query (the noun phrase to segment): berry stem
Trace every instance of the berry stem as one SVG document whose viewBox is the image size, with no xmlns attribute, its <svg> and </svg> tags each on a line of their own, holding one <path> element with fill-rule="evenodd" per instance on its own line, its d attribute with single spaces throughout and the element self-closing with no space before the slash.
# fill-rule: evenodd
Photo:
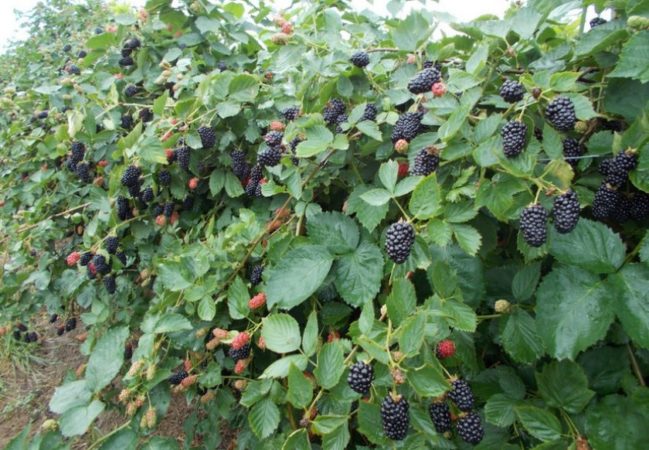
<svg viewBox="0 0 649 450">
<path fill-rule="evenodd" d="M 628 342 L 626 345 L 630 358 L 633 371 L 637 378 L 641 386 L 646 387 L 646 382 L 645 384 L 644 378 L 639 365 L 632 349 L 631 345 Z"/>
<path fill-rule="evenodd" d="M 413 218 L 411 218 L 408 214 L 403 208 L 399 202 L 395 197 L 391 197 L 392 199 L 398 207 L 406 219 L 408 223 L 412 223 Z"/>
</svg>

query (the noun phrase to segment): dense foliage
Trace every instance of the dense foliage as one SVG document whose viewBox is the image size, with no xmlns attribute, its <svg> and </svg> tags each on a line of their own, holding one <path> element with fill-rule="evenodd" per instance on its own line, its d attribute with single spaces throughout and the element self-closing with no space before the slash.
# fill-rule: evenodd
<svg viewBox="0 0 649 450">
<path fill-rule="evenodd" d="M 179 444 L 156 428 L 174 396 L 183 396 L 192 408 L 184 426 L 186 447 L 217 448 L 227 434 L 234 449 L 450 448 L 641 449 L 649 439 L 649 238 L 645 237 L 649 210 L 649 0 L 529 0 L 526 6 L 512 6 L 502 21 L 492 16 L 453 26 L 459 34 L 437 39 L 434 31 L 444 16 L 424 10 L 401 14 L 405 1 L 389 1 L 390 19 L 354 9 L 346 1 L 300 2 L 280 16 L 264 3 L 148 0 L 145 10 L 49 0 L 26 16 L 31 37 L 0 58 L 0 116 L 2 280 L 0 287 L 2 337 L 33 345 L 41 339 L 24 324 L 46 308 L 59 335 L 81 328 L 88 332 L 81 349 L 88 365 L 57 389 L 48 407 L 57 415 L 34 439 L 32 448 L 67 448 L 109 408 L 123 412 L 124 424 L 95 442 L 95 449 L 178 448 Z M 585 7 L 612 8 L 614 20 L 585 22 Z M 23 433 L 11 444 L 20 449 L 29 438 Z"/>
</svg>

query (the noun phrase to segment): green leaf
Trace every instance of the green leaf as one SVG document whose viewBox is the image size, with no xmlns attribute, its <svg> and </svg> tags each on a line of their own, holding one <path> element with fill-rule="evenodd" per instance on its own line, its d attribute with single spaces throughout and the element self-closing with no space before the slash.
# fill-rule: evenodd
<svg viewBox="0 0 649 450">
<path fill-rule="evenodd" d="M 413 12 L 404 20 L 397 21 L 397 26 L 392 31 L 392 38 L 397 48 L 401 49 L 403 51 L 415 51 L 419 45 L 428 35 L 430 25 L 426 19 L 418 12 Z"/>
<path fill-rule="evenodd" d="M 313 386 L 307 377 L 303 374 L 301 370 L 294 365 L 291 364 L 287 380 L 288 384 L 287 399 L 291 404 L 297 408 L 304 408 L 309 405 L 313 397 Z"/>
<path fill-rule="evenodd" d="M 216 110 L 219 117 L 224 118 L 232 117 L 237 115 L 241 110 L 242 105 L 237 102 L 228 101 L 219 102 L 216 106 Z"/>
<path fill-rule="evenodd" d="M 429 221 L 427 229 L 428 235 L 432 242 L 441 247 L 444 247 L 450 243 L 452 236 L 452 230 L 451 225 L 438 219 L 434 219 Z"/>
<path fill-rule="evenodd" d="M 334 341 L 323 346 L 318 354 L 317 366 L 313 372 L 319 385 L 325 389 L 330 389 L 337 384 L 345 369 L 344 362 L 344 355 L 339 343 Z"/>
<path fill-rule="evenodd" d="M 207 321 L 211 321 L 215 316 L 216 312 L 216 308 L 215 301 L 209 296 L 204 296 L 200 301 L 197 310 L 198 317 L 202 320 Z"/>
<path fill-rule="evenodd" d="M 153 103 L 152 110 L 154 114 L 159 116 L 163 114 L 166 103 L 168 99 L 169 95 L 167 90 L 165 90 L 163 94 L 156 99 Z"/>
<path fill-rule="evenodd" d="M 384 189 L 380 188 L 376 188 L 368 191 L 362 194 L 360 198 L 368 204 L 374 206 L 381 206 L 387 204 L 392 197 L 391 193 Z"/>
<path fill-rule="evenodd" d="M 538 333 L 535 320 L 524 310 L 517 310 L 510 314 L 506 317 L 502 331 L 501 338 L 503 346 L 507 353 L 515 360 L 523 364 L 531 364 L 544 354 L 544 350 L 543 345 Z"/>
<path fill-rule="evenodd" d="M 433 173 L 426 177 L 418 184 L 413 193 L 410 200 L 409 206 L 411 213 L 419 219 L 427 219 L 435 217 L 442 211 L 442 198 L 441 189 L 437 181 L 436 174 Z"/>
<path fill-rule="evenodd" d="M 561 262 L 581 267 L 594 273 L 611 273 L 618 269 L 624 261 L 625 255 L 625 247 L 619 235 L 615 233 L 608 227 L 602 223 L 581 218 L 575 229 L 571 233 L 560 234 L 553 230 L 550 241 L 550 253 Z"/>
<path fill-rule="evenodd" d="M 318 324 L 317 313 L 314 309 L 309 315 L 303 334 L 302 339 L 302 348 L 305 355 L 309 357 L 315 353 L 317 344 L 318 332 Z"/>
<path fill-rule="evenodd" d="M 649 69 L 646 62 L 649 58 L 649 31 L 642 31 L 635 34 L 625 43 L 621 53 L 620 58 L 612 73 L 609 74 L 609 77 L 615 77 L 630 78 L 646 83 L 649 79 Z"/>
<path fill-rule="evenodd" d="M 417 353 L 423 343 L 425 327 L 426 325 L 426 315 L 423 313 L 416 313 L 405 320 L 400 327 L 399 332 L 399 348 L 405 355 L 412 355 Z"/>
<path fill-rule="evenodd" d="M 473 309 L 465 304 L 453 299 L 449 299 L 441 302 L 441 312 L 445 315 L 450 326 L 463 331 L 474 332 L 477 326 L 477 317 Z"/>
<path fill-rule="evenodd" d="M 399 165 L 397 161 L 391 160 L 381 165 L 379 171 L 379 178 L 387 191 L 391 193 L 393 192 L 397 182 L 398 176 L 398 167 Z"/>
<path fill-rule="evenodd" d="M 452 226 L 453 234 L 459 246 L 468 254 L 472 256 L 476 255 L 482 243 L 482 236 L 475 228 L 469 225 L 461 224 L 456 224 Z"/>
<path fill-rule="evenodd" d="M 376 342 L 364 336 L 360 336 L 357 340 L 357 342 L 363 349 L 366 352 L 374 359 L 382 363 L 387 365 L 389 361 L 389 357 L 384 347 Z"/>
<path fill-rule="evenodd" d="M 543 148 L 546 154 L 552 159 L 563 159 L 563 145 L 560 134 L 556 131 L 553 127 L 546 123 L 543 129 Z"/>
<path fill-rule="evenodd" d="M 307 234 L 313 242 L 323 243 L 333 254 L 343 254 L 354 250 L 358 246 L 359 238 L 359 231 L 357 226 L 353 219 L 339 212 L 324 212 L 316 215 L 310 219 L 307 225 Z"/>
<path fill-rule="evenodd" d="M 507 427 L 512 425 L 516 418 L 514 409 L 518 402 L 503 394 L 496 394 L 491 396 L 485 405 L 484 409 L 486 421 L 499 427 Z"/>
<path fill-rule="evenodd" d="M 263 325 L 261 334 L 268 349 L 276 353 L 288 353 L 297 350 L 300 346 L 301 340 L 299 326 L 296 320 L 290 315 L 283 313 L 273 314 L 263 319 Z"/>
<path fill-rule="evenodd" d="M 105 407 L 104 403 L 98 400 L 93 400 L 90 404 L 82 406 L 78 406 L 67 411 L 63 414 L 59 420 L 59 426 L 62 435 L 66 437 L 78 436 L 84 434 L 88 429 L 92 423 L 103 411 Z"/>
<path fill-rule="evenodd" d="M 154 328 L 152 332 L 157 334 L 164 333 L 170 333 L 179 331 L 190 330 L 192 329 L 192 326 L 188 319 L 181 315 L 177 313 L 173 313 L 165 313 L 156 323 Z"/>
<path fill-rule="evenodd" d="M 376 122 L 367 120 L 365 120 L 355 124 L 359 131 L 377 141 L 382 141 L 382 135 L 380 130 Z"/>
<path fill-rule="evenodd" d="M 393 193 L 394 197 L 400 197 L 406 195 L 414 190 L 418 183 L 421 181 L 422 177 L 416 176 L 408 176 L 399 182 L 396 186 Z"/>
<path fill-rule="evenodd" d="M 305 428 L 301 428 L 291 433 L 287 439 L 282 446 L 282 450 L 311 450 L 311 445 L 309 439 L 307 430 Z"/>
<path fill-rule="evenodd" d="M 322 153 L 330 147 L 334 139 L 333 135 L 324 125 L 316 125 L 306 129 L 306 140 L 299 144 L 296 149 L 296 156 L 305 158 L 313 156 Z"/>
<path fill-rule="evenodd" d="M 116 40 L 116 34 L 107 32 L 95 35 L 88 39 L 85 44 L 85 47 L 89 49 L 89 50 L 106 49 L 110 47 L 115 44 Z"/>
<path fill-rule="evenodd" d="M 365 185 L 361 185 L 356 187 L 350 196 L 347 202 L 347 214 L 355 214 L 357 219 L 366 230 L 373 231 L 376 227 L 386 216 L 389 208 L 387 202 L 379 206 L 373 206 L 361 199 L 362 194 L 371 189 Z"/>
<path fill-rule="evenodd" d="M 346 450 L 351 437 L 348 427 L 342 426 L 337 428 L 332 432 L 324 436 L 322 440 L 323 450 Z"/>
<path fill-rule="evenodd" d="M 378 404 L 369 402 L 361 401 L 359 405 L 357 417 L 358 421 L 358 431 L 363 435 L 371 442 L 381 447 L 378 448 L 388 448 L 387 440 L 384 436 L 381 418 L 380 407 Z"/>
<path fill-rule="evenodd" d="M 388 316 L 395 326 L 399 326 L 414 310 L 416 306 L 416 295 L 414 287 L 408 279 L 404 278 L 398 278 L 394 280 L 391 292 L 386 301 Z"/>
<path fill-rule="evenodd" d="M 51 411 L 57 414 L 62 414 L 69 410 L 82 405 L 87 405 L 93 395 L 89 388 L 86 379 L 69 382 L 56 388 L 54 393 L 49 403 L 49 407 Z"/>
<path fill-rule="evenodd" d="M 110 383 L 119 372 L 123 362 L 124 356 L 124 348 L 125 342 L 129 334 L 127 326 L 121 326 L 109 330 L 101 336 L 93 349 L 89 359 L 85 377 L 88 383 L 88 388 L 94 392 L 98 392 Z"/>
<path fill-rule="evenodd" d="M 280 411 L 271 398 L 265 398 L 252 407 L 248 416 L 248 422 L 252 431 L 259 439 L 263 439 L 271 435 L 278 427 L 280 419 Z"/>
<path fill-rule="evenodd" d="M 515 298 L 519 300 L 527 300 L 531 298 L 535 291 L 541 275 L 541 263 L 533 263 L 524 266 L 517 272 L 512 281 L 512 292 Z"/>
<path fill-rule="evenodd" d="M 641 405 L 635 402 L 629 397 L 618 395 L 611 395 L 604 398 L 587 410 L 585 425 L 585 431 L 592 449 L 620 450 L 645 448 L 649 437 L 649 428 L 647 424 L 649 420 L 649 411 L 645 403 Z"/>
<path fill-rule="evenodd" d="M 275 305 L 285 309 L 289 309 L 303 302 L 318 289 L 329 272 L 333 261 L 332 257 L 324 246 L 307 244 L 295 248 L 287 253 L 278 264 L 267 271 L 267 278 L 266 290 L 268 306 L 270 309 Z"/>
<path fill-rule="evenodd" d="M 337 290 L 343 299 L 349 304 L 353 306 L 359 306 L 373 299 L 378 294 L 380 287 L 383 274 L 382 270 L 384 263 L 383 257 L 381 252 L 377 246 L 368 242 L 362 242 L 360 246 L 354 251 L 343 256 L 335 263 L 333 271 L 335 274 L 335 285 Z"/>
<path fill-rule="evenodd" d="M 210 193 L 214 196 L 218 194 L 223 188 L 225 183 L 225 174 L 220 170 L 214 170 L 211 174 L 209 179 L 209 183 Z"/>
<path fill-rule="evenodd" d="M 331 433 L 340 427 L 347 423 L 349 417 L 340 415 L 320 415 L 312 422 L 313 430 L 314 432 L 321 435 L 325 435 Z"/>
<path fill-rule="evenodd" d="M 370 333 L 373 327 L 374 321 L 374 310 L 373 301 L 368 301 L 363 305 L 360 317 L 358 322 L 361 333 L 366 335 Z"/>
<path fill-rule="evenodd" d="M 427 365 L 418 370 L 410 371 L 407 374 L 407 379 L 411 386 L 418 395 L 424 397 L 429 397 L 434 398 L 442 395 L 450 389 L 450 385 L 441 371 L 437 368 Z"/>
<path fill-rule="evenodd" d="M 535 406 L 516 406 L 515 411 L 518 418 L 527 431 L 533 436 L 542 441 L 546 442 L 558 439 L 560 438 L 562 429 L 558 419 L 551 413 Z"/>
<path fill-rule="evenodd" d="M 248 301 L 250 300 L 250 295 L 247 287 L 245 283 L 241 278 L 237 276 L 228 289 L 227 297 L 229 316 L 236 320 L 245 318 L 249 313 Z"/>
<path fill-rule="evenodd" d="M 598 276 L 576 267 L 562 266 L 556 268 L 544 278 L 537 291 L 537 329 L 543 340 L 548 353 L 558 359 L 574 359 L 576 355 L 604 337 L 613 319 L 613 311 L 615 296 L 601 280 Z"/>
<path fill-rule="evenodd" d="M 611 280 L 618 293 L 615 311 L 623 326 L 625 331 L 633 341 L 643 348 L 649 349 L 649 268 L 639 264 L 629 264 L 624 266 L 622 270 L 616 274 L 612 275 Z"/>
<path fill-rule="evenodd" d="M 256 77 L 248 74 L 239 74 L 233 78 L 229 85 L 229 96 L 231 100 L 242 102 L 251 102 L 256 98 L 259 87 L 259 83 Z"/>
<path fill-rule="evenodd" d="M 594 391 L 588 389 L 588 380 L 581 366 L 573 362 L 572 361 L 553 361 L 545 365 L 541 373 L 536 373 L 536 379 L 539 392 L 548 405 L 553 407 L 562 408 L 572 414 L 576 414 L 582 411 L 586 406 L 594 395 Z"/>
</svg>

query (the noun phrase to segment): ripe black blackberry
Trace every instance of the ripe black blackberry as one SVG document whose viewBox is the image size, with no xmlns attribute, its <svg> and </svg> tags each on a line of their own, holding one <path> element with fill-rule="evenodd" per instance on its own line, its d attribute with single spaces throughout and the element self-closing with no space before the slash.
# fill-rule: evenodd
<svg viewBox="0 0 649 450">
<path fill-rule="evenodd" d="M 250 272 L 250 274 L 249 279 L 252 285 L 255 286 L 261 283 L 264 268 L 262 264 L 258 264 L 253 266 Z"/>
<path fill-rule="evenodd" d="M 60 325 L 62 326 L 57 327 L 57 331 L 56 332 L 58 336 L 60 336 L 64 334 L 65 330 L 65 326 L 64 325 Z"/>
<path fill-rule="evenodd" d="M 80 265 L 83 266 L 87 266 L 88 264 L 91 260 L 94 255 L 92 252 L 86 252 L 82 254 L 80 258 Z"/>
<path fill-rule="evenodd" d="M 85 183 L 89 183 L 92 181 L 92 177 L 89 170 L 89 166 L 87 162 L 79 162 L 76 167 L 75 172 L 77 176 L 81 181 Z"/>
<path fill-rule="evenodd" d="M 361 121 L 364 120 L 368 120 L 373 121 L 376 119 L 378 112 L 376 105 L 372 103 L 368 103 L 365 108 L 364 111 L 362 118 L 361 116 Z"/>
<path fill-rule="evenodd" d="M 132 49 L 128 48 L 122 48 L 120 53 L 122 57 L 127 57 L 131 55 L 133 51 Z"/>
<path fill-rule="evenodd" d="M 578 157 L 580 157 L 583 153 L 583 147 L 579 143 L 579 141 L 573 138 L 568 138 L 563 141 L 563 154 L 566 161 L 574 168 L 576 167 L 579 161 Z"/>
<path fill-rule="evenodd" d="M 38 340 L 38 334 L 35 332 L 34 331 L 26 333 L 24 338 L 25 342 L 30 343 L 37 342 Z"/>
<path fill-rule="evenodd" d="M 524 95 L 524 88 L 522 84 L 517 81 L 513 80 L 506 80 L 502 85 L 499 92 L 500 96 L 508 103 L 515 103 L 523 99 Z"/>
<path fill-rule="evenodd" d="M 284 109 L 281 113 L 285 120 L 289 121 L 293 121 L 294 120 L 298 117 L 300 112 L 300 108 L 298 106 L 295 106 Z"/>
<path fill-rule="evenodd" d="M 124 48 L 127 48 L 133 50 L 139 48 L 141 45 L 141 43 L 139 39 L 134 37 L 134 38 L 129 39 L 124 45 Z"/>
<path fill-rule="evenodd" d="M 115 278 L 111 275 L 106 275 L 103 279 L 103 283 L 106 290 L 111 295 L 115 293 L 116 289 L 116 282 Z"/>
<path fill-rule="evenodd" d="M 77 162 L 83 160 L 85 153 L 85 145 L 82 143 L 78 141 L 74 141 L 71 145 L 71 149 L 70 158 L 71 159 Z"/>
<path fill-rule="evenodd" d="M 139 111 L 138 115 L 142 122 L 149 122 L 153 120 L 154 115 L 151 109 L 149 108 L 144 108 Z"/>
<path fill-rule="evenodd" d="M 262 196 L 261 185 L 258 181 L 256 183 L 251 180 L 249 180 L 245 188 L 245 192 L 248 196 L 253 197 L 260 197 Z"/>
<path fill-rule="evenodd" d="M 176 159 L 180 168 L 186 171 L 189 171 L 190 157 L 190 148 L 183 145 L 175 150 Z"/>
<path fill-rule="evenodd" d="M 552 213 L 554 221 L 554 226 L 557 231 L 562 234 L 568 233 L 574 229 L 578 223 L 580 211 L 580 206 L 577 194 L 572 190 L 570 190 L 554 199 Z"/>
<path fill-rule="evenodd" d="M 542 205 L 538 204 L 534 204 L 524 209 L 520 217 L 520 228 L 523 234 L 523 238 L 527 244 L 533 247 L 540 247 L 547 241 L 547 225 L 548 213 Z"/>
<path fill-rule="evenodd" d="M 157 204 L 155 206 L 154 204 L 152 211 L 152 215 L 156 217 L 162 214 L 163 212 L 163 205 Z"/>
<path fill-rule="evenodd" d="M 437 150 L 433 147 L 428 147 L 421 150 L 416 154 L 413 165 L 410 169 L 410 174 L 416 176 L 426 176 L 436 171 L 438 167 L 440 158 L 439 158 Z"/>
<path fill-rule="evenodd" d="M 126 266 L 127 262 L 126 256 L 124 252 L 122 251 L 119 252 L 115 254 L 116 258 L 120 261 L 123 266 Z"/>
<path fill-rule="evenodd" d="M 184 370 L 179 370 L 179 371 L 171 375 L 168 379 L 169 383 L 173 385 L 179 385 L 184 379 L 188 377 L 188 373 Z"/>
<path fill-rule="evenodd" d="M 63 51 L 65 52 L 69 52 L 71 49 L 72 48 L 70 44 L 66 44 L 65 46 L 64 44 Z"/>
<path fill-rule="evenodd" d="M 624 151 L 617 154 L 611 161 L 608 168 L 609 174 L 614 173 L 618 173 L 628 175 L 629 172 L 633 170 L 637 167 L 637 156 L 635 152 Z"/>
<path fill-rule="evenodd" d="M 462 411 L 468 411 L 472 409 L 474 405 L 474 398 L 473 393 L 469 385 L 466 380 L 460 379 L 456 379 L 451 382 L 452 387 L 448 394 L 448 398 L 454 402 L 458 408 Z"/>
<path fill-rule="evenodd" d="M 568 97 L 559 96 L 550 102 L 546 109 L 545 114 L 548 121 L 554 128 L 560 131 L 569 131 L 573 130 L 576 122 L 576 116 L 573 102 Z"/>
<path fill-rule="evenodd" d="M 283 138 L 283 133 L 279 131 L 271 131 L 266 134 L 263 138 L 267 145 L 274 147 L 280 146 Z"/>
<path fill-rule="evenodd" d="M 158 175 L 158 183 L 164 186 L 167 186 L 171 184 L 171 174 L 169 171 L 165 170 L 161 170 Z"/>
<path fill-rule="evenodd" d="M 68 318 L 65 324 L 65 331 L 71 331 L 75 329 L 77 325 L 77 321 L 75 317 Z"/>
<path fill-rule="evenodd" d="M 222 72 L 228 69 L 228 68 L 227 64 L 223 61 L 219 61 L 217 64 L 217 68 L 218 68 L 220 72 Z"/>
<path fill-rule="evenodd" d="M 409 82 L 407 87 L 410 92 L 414 94 L 419 94 L 423 93 L 430 92 L 433 84 L 441 80 L 441 74 L 439 70 L 435 67 L 434 67 L 424 69 L 420 72 L 413 78 Z"/>
<path fill-rule="evenodd" d="M 415 239 L 415 232 L 413 226 L 406 222 L 398 222 L 390 225 L 387 230 L 386 234 L 385 249 L 389 257 L 397 264 L 401 264 L 407 260 Z"/>
<path fill-rule="evenodd" d="M 445 402 L 436 402 L 431 403 L 429 407 L 429 415 L 438 433 L 443 433 L 447 432 L 451 430 L 451 419 L 449 405 Z"/>
<path fill-rule="evenodd" d="M 164 216 L 168 218 L 172 216 L 173 212 L 174 212 L 175 206 L 173 202 L 168 202 L 164 204 L 163 208 L 163 212 Z"/>
<path fill-rule="evenodd" d="M 600 220 L 606 219 L 610 216 L 618 202 L 619 198 L 619 193 L 611 186 L 606 183 L 602 183 L 595 194 L 592 206 L 592 214 L 595 219 Z"/>
<path fill-rule="evenodd" d="M 154 193 L 152 188 L 150 187 L 146 187 L 141 193 L 139 197 L 139 198 L 145 205 L 149 203 L 154 200 Z"/>
<path fill-rule="evenodd" d="M 618 201 L 608 217 L 613 221 L 621 224 L 627 222 L 631 218 L 630 214 L 630 210 L 632 206 L 630 199 L 621 193 L 618 197 Z"/>
<path fill-rule="evenodd" d="M 466 442 L 473 445 L 480 443 L 484 436 L 484 430 L 479 415 L 475 412 L 469 412 L 458 420 L 456 427 L 459 437 Z"/>
<path fill-rule="evenodd" d="M 241 180 L 247 178 L 250 173 L 250 167 L 246 160 L 245 152 L 236 150 L 231 153 L 232 163 L 232 169 L 235 176 Z"/>
<path fill-rule="evenodd" d="M 251 346 L 249 342 L 240 348 L 236 349 L 231 347 L 228 351 L 228 356 L 230 356 L 235 362 L 244 359 L 248 358 L 250 354 Z"/>
<path fill-rule="evenodd" d="M 58 314 L 55 313 L 51 315 L 49 319 L 49 323 L 55 323 L 58 319 Z"/>
<path fill-rule="evenodd" d="M 131 165 L 126 168 L 121 178 L 121 185 L 128 187 L 133 186 L 139 184 L 139 178 L 141 174 L 141 170 L 138 166 Z"/>
<path fill-rule="evenodd" d="M 607 23 L 608 22 L 604 19 L 600 17 L 596 17 L 592 19 L 591 19 L 589 23 L 591 29 L 596 27 Z"/>
<path fill-rule="evenodd" d="M 127 130 L 128 130 L 132 129 L 134 124 L 133 117 L 130 115 L 122 115 L 121 118 L 121 127 Z"/>
<path fill-rule="evenodd" d="M 117 215 L 120 220 L 126 220 L 132 217 L 130 207 L 127 199 L 122 196 L 118 196 L 116 200 Z"/>
<path fill-rule="evenodd" d="M 369 63 L 370 62 L 369 55 L 369 54 L 363 51 L 358 51 L 352 55 L 350 59 L 351 63 L 357 67 L 362 68 L 366 67 Z"/>
<path fill-rule="evenodd" d="M 95 267 L 97 273 L 104 275 L 110 272 L 111 268 L 110 264 L 103 255 L 99 254 L 98 254 L 96 255 L 95 255 L 92 261 Z"/>
<path fill-rule="evenodd" d="M 13 338 L 16 340 L 20 340 L 22 339 L 22 335 L 20 331 L 18 330 L 14 330 L 13 333 Z"/>
<path fill-rule="evenodd" d="M 214 129 L 210 127 L 206 126 L 201 126 L 197 131 L 200 137 L 203 149 L 207 149 L 212 148 L 216 142 L 216 133 Z"/>
<path fill-rule="evenodd" d="M 257 160 L 258 164 L 263 167 L 271 167 L 276 165 L 280 162 L 281 156 L 281 150 L 277 147 L 271 147 L 259 153 Z"/>
<path fill-rule="evenodd" d="M 76 166 L 79 163 L 71 158 L 67 158 L 65 162 L 65 166 L 67 169 L 68 170 L 72 172 L 76 172 Z"/>
<path fill-rule="evenodd" d="M 139 183 L 132 186 L 130 186 L 127 188 L 130 196 L 135 199 L 135 198 L 139 198 L 141 194 L 140 188 L 141 188 L 140 184 Z"/>
<path fill-rule="evenodd" d="M 115 236 L 108 236 L 104 242 L 104 246 L 109 254 L 115 254 L 118 248 L 119 244 L 119 239 Z"/>
<path fill-rule="evenodd" d="M 134 61 L 132 57 L 130 56 L 126 56 L 121 58 L 120 58 L 118 62 L 119 66 L 124 67 L 134 66 Z"/>
<path fill-rule="evenodd" d="M 130 84 L 132 85 L 129 85 L 125 88 L 124 93 L 126 97 L 132 97 L 136 95 L 138 91 L 138 90 L 137 86 Z"/>
<path fill-rule="evenodd" d="M 344 132 L 342 125 L 343 123 L 347 122 L 348 118 L 348 114 L 342 114 L 337 117 L 336 122 L 336 127 L 335 129 L 336 133 L 340 134 Z"/>
<path fill-rule="evenodd" d="M 611 164 L 612 162 L 612 158 L 608 158 L 601 161 L 598 167 L 599 172 L 603 175 L 606 176 L 610 173 Z"/>
<path fill-rule="evenodd" d="M 359 361 L 352 365 L 350 368 L 347 380 L 348 384 L 353 391 L 365 395 L 369 393 L 374 376 L 374 371 L 372 366 L 361 361 Z"/>
<path fill-rule="evenodd" d="M 186 196 L 183 200 L 182 204 L 182 208 L 184 211 L 188 211 L 192 209 L 194 204 L 194 197 L 192 196 Z"/>
<path fill-rule="evenodd" d="M 81 72 L 79 67 L 78 66 L 74 64 L 70 64 L 67 68 L 67 72 L 74 75 L 80 75 Z"/>
<path fill-rule="evenodd" d="M 398 140 L 403 139 L 410 141 L 416 137 L 421 132 L 422 128 L 421 121 L 423 117 L 423 112 L 407 112 L 399 116 L 399 117 L 395 125 L 391 137 L 392 143 L 396 143 Z"/>
<path fill-rule="evenodd" d="M 407 434 L 409 423 L 409 403 L 404 397 L 400 397 L 395 401 L 389 393 L 382 402 L 381 407 L 381 416 L 384 433 L 389 438 L 393 440 L 404 440 Z"/>
<path fill-rule="evenodd" d="M 503 152 L 507 158 L 512 158 L 517 156 L 524 150 L 526 143 L 527 125 L 522 122 L 516 121 L 510 121 L 505 124 L 501 130 L 501 135 L 503 143 Z"/>
<path fill-rule="evenodd" d="M 326 123 L 330 125 L 335 123 L 338 116 L 345 113 L 346 107 L 342 100 L 336 98 L 329 101 L 325 107 L 323 113 L 323 117 Z"/>
<path fill-rule="evenodd" d="M 649 194 L 639 191 L 634 194 L 631 199 L 631 207 L 629 212 L 630 216 L 633 220 L 640 221 L 646 220 L 649 216 Z"/>
</svg>

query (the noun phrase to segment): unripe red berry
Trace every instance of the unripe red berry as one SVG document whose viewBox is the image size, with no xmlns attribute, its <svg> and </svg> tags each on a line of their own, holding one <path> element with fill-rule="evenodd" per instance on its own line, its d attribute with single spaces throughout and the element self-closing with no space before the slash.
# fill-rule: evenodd
<svg viewBox="0 0 649 450">
<path fill-rule="evenodd" d="M 285 129 L 285 125 L 282 122 L 278 121 L 272 121 L 269 126 L 270 130 L 275 131 L 282 131 Z"/>
<path fill-rule="evenodd" d="M 436 354 L 438 358 L 442 359 L 451 357 L 455 354 L 456 348 L 454 343 L 451 339 L 447 339 L 438 343 L 436 349 Z"/>
<path fill-rule="evenodd" d="M 196 189 L 199 181 L 197 177 L 194 177 L 189 180 L 188 185 L 189 189 L 192 190 Z"/>
<path fill-rule="evenodd" d="M 256 295 L 250 299 L 248 305 L 250 309 L 257 309 L 263 307 L 266 302 L 266 296 L 263 292 Z"/>
<path fill-rule="evenodd" d="M 408 162 L 399 162 L 398 169 L 398 177 L 403 177 L 407 175 L 409 170 L 409 166 Z"/>
<path fill-rule="evenodd" d="M 237 350 L 248 344 L 250 340 L 250 336 L 248 332 L 244 331 L 245 332 L 241 332 L 236 336 L 234 337 L 232 341 L 231 346 L 233 349 Z"/>
<path fill-rule="evenodd" d="M 79 260 L 80 260 L 81 256 L 79 252 L 74 251 L 69 254 L 66 259 L 66 262 L 69 267 L 76 265 Z"/>
<path fill-rule="evenodd" d="M 163 226 L 166 225 L 166 216 L 165 216 L 162 214 L 161 214 L 157 216 L 155 220 L 157 225 L 159 226 Z"/>
<path fill-rule="evenodd" d="M 437 82 L 432 85 L 432 92 L 435 97 L 440 97 L 444 95 L 446 93 L 447 89 L 446 85 L 442 82 Z"/>
<path fill-rule="evenodd" d="M 235 374 L 240 374 L 244 372 L 248 364 L 248 361 L 244 359 L 245 360 L 238 360 L 235 365 L 234 370 Z"/>
<path fill-rule="evenodd" d="M 409 146 L 408 142 L 404 139 L 399 139 L 395 144 L 394 149 L 395 147 L 395 151 L 401 154 L 403 154 L 407 152 Z"/>
</svg>

